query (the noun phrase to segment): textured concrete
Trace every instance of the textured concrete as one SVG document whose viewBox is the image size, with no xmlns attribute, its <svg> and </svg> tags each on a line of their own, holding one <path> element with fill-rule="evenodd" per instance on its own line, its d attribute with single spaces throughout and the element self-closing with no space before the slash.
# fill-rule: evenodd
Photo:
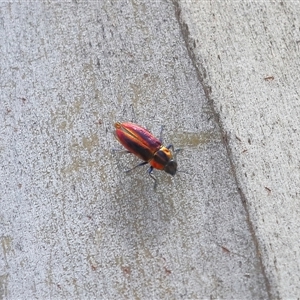
<svg viewBox="0 0 300 300">
<path fill-rule="evenodd" d="M 299 134 L 298 106 L 299 90 L 297 83 L 299 65 L 296 30 L 299 14 L 284 6 L 272 4 L 268 11 L 265 5 L 230 5 L 206 2 L 201 6 L 194 2 L 151 1 L 137 2 L 105 1 L 73 2 L 0 3 L 0 67 L 1 71 L 0 142 L 0 299 L 147 299 L 182 299 L 193 298 L 256 299 L 296 297 L 299 274 L 299 241 L 295 239 L 298 234 L 299 162 L 296 151 Z M 132 156 L 112 153 L 111 149 L 120 147 L 112 135 L 114 121 L 134 120 L 158 135 L 162 124 L 166 125 L 165 140 L 185 149 L 178 156 L 179 172 L 174 179 L 162 172 L 156 171 L 159 182 L 157 191 L 153 191 L 153 183 L 142 168 L 126 175 L 123 170 L 140 162 Z"/>
<path fill-rule="evenodd" d="M 239 187 L 244 195 L 249 216 L 254 228 L 264 269 L 269 282 L 271 298 L 284 299 L 299 299 L 300 293 L 300 183 L 299 159 L 300 137 L 300 107 L 299 103 L 300 87 L 299 82 L 300 58 L 300 1 L 273 2 L 269 1 L 245 3 L 241 1 L 187 1 L 183 0 L 176 2 L 178 18 L 191 56 L 198 70 L 198 75 L 211 102 L 220 119 Z"/>
</svg>

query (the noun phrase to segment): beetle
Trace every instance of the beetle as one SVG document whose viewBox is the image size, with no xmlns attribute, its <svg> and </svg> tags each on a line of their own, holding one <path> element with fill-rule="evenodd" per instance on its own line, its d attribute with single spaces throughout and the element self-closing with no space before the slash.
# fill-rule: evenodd
<svg viewBox="0 0 300 300">
<path fill-rule="evenodd" d="M 150 165 L 148 172 L 150 176 L 155 182 L 154 189 L 157 184 L 157 179 L 152 173 L 154 168 L 159 170 L 163 170 L 169 174 L 173 176 L 176 174 L 177 168 L 177 163 L 175 159 L 177 153 L 180 149 L 175 150 L 172 144 L 167 146 L 163 146 L 162 141 L 162 129 L 161 131 L 161 135 L 159 139 L 154 136 L 146 129 L 136 124 L 128 122 L 120 123 L 122 122 L 116 122 L 114 126 L 115 126 L 115 135 L 118 140 L 127 150 L 129 152 L 134 154 L 142 160 L 144 161 L 133 168 L 127 171 L 127 172 L 132 170 L 139 166 L 146 165 L 148 162 Z"/>
</svg>

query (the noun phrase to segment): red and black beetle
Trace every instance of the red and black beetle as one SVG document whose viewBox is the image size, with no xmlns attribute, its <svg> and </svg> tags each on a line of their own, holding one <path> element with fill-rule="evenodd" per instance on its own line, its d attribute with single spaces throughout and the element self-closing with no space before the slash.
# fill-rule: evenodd
<svg viewBox="0 0 300 300">
<path fill-rule="evenodd" d="M 155 187 L 157 180 L 152 173 L 154 168 L 159 170 L 163 170 L 173 176 L 176 174 L 177 168 L 177 163 L 175 159 L 176 152 L 180 150 L 174 150 L 172 143 L 166 147 L 162 145 L 161 136 L 160 139 L 153 136 L 149 131 L 142 127 L 136 124 L 128 122 L 123 123 L 117 122 L 115 125 L 115 136 L 119 141 L 129 152 L 134 154 L 138 157 L 144 161 L 132 169 L 150 163 L 150 167 L 148 170 L 149 175 L 155 180 Z M 128 170 L 130 171 L 133 169 Z"/>
</svg>

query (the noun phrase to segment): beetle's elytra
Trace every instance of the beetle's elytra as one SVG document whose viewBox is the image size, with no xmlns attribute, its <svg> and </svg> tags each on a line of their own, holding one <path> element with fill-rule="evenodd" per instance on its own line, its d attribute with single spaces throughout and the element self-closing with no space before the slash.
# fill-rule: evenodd
<svg viewBox="0 0 300 300">
<path fill-rule="evenodd" d="M 153 179 L 154 179 L 156 184 L 156 178 L 152 175 L 153 168 L 160 170 L 163 170 L 173 176 L 176 174 L 177 168 L 177 163 L 175 160 L 173 152 L 175 153 L 173 145 L 163 146 L 161 140 L 152 135 L 149 131 L 142 127 L 136 124 L 128 122 L 121 123 L 117 122 L 115 125 L 115 136 L 119 141 L 129 152 L 134 154 L 138 157 L 144 161 L 136 167 L 144 165 L 148 163 L 151 165 L 148 172 Z"/>
</svg>

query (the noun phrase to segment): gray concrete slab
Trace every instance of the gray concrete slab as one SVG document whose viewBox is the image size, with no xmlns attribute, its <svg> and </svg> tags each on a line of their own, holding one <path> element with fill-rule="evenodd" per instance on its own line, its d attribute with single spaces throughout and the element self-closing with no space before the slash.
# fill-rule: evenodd
<svg viewBox="0 0 300 300">
<path fill-rule="evenodd" d="M 232 163 L 234 167 L 238 185 L 245 197 L 247 210 L 255 231 L 263 264 L 270 286 L 270 294 L 272 298 L 287 299 L 298 299 L 300 294 L 300 200 L 299 169 L 300 123 L 299 86 L 300 54 L 299 48 L 300 42 L 300 1 L 292 1 L 275 2 L 269 1 L 248 3 L 240 1 L 225 2 L 221 1 L 180 1 L 176 2 L 178 15 L 188 48 L 199 73 L 199 77 L 219 117 L 226 139 Z"/>
<path fill-rule="evenodd" d="M 255 237 L 247 209 L 237 185 L 235 175 L 210 100 L 206 97 L 183 36 L 175 12 L 177 5 L 169 1 L 142 2 L 108 1 L 81 3 L 73 2 L 65 3 L 0 3 L 0 65 L 1 69 L 0 146 L 1 163 L 0 176 L 1 199 L 0 204 L 0 299 L 128 299 L 205 298 L 246 299 L 269 298 L 268 278 L 264 274 Z M 156 171 L 159 184 L 156 192 L 144 168 L 127 175 L 122 171 L 139 161 L 130 155 L 113 154 L 111 149 L 119 146 L 112 133 L 114 121 L 132 120 L 146 127 L 158 135 L 162 124 L 166 125 L 165 140 L 185 149 L 177 156 L 180 172 L 173 180 L 168 174 Z M 265 182 L 262 191 L 272 200 L 275 190 Z M 250 157 L 253 146 L 248 145 L 247 138 L 237 132 Z M 263 84 L 270 86 L 271 82 L 263 80 Z M 272 191 L 268 192 L 264 186 L 268 186 Z M 250 135 L 251 145 L 255 142 Z"/>
</svg>

